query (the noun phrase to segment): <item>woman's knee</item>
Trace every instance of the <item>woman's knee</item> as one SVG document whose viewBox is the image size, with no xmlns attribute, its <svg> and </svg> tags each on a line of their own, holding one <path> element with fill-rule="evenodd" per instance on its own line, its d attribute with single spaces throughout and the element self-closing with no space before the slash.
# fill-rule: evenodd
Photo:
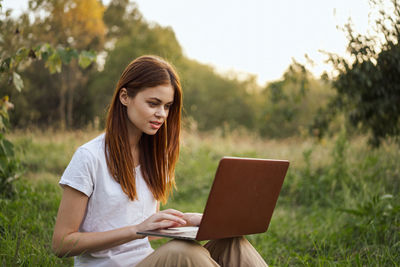
<svg viewBox="0 0 400 267">
<path fill-rule="evenodd" d="M 182 255 L 188 256 L 193 255 L 200 255 L 208 252 L 205 248 L 195 241 L 173 239 L 162 246 L 158 249 L 162 251 L 160 252 L 165 252 L 169 254 L 170 256 L 175 255 L 175 256 Z"/>
<path fill-rule="evenodd" d="M 211 257 L 208 251 L 203 247 L 195 241 L 177 240 L 171 240 L 160 247 L 150 255 L 142 262 L 140 266 L 185 266 L 189 267 L 196 266 L 213 267 L 218 266 Z"/>
</svg>

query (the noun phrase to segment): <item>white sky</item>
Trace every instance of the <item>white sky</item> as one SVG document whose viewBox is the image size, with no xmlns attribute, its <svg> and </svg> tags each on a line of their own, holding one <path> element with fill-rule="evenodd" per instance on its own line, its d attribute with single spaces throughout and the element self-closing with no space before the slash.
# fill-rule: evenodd
<svg viewBox="0 0 400 267">
<path fill-rule="evenodd" d="M 347 41 L 344 33 L 336 28 L 337 24 L 341 26 L 351 17 L 357 31 L 363 33 L 367 30 L 369 9 L 368 0 L 265 0 L 203 0 L 199 1 L 191 0 L 137 0 L 139 9 L 147 20 L 159 23 L 164 26 L 171 26 L 187 57 L 215 66 L 218 71 L 225 72 L 231 70 L 241 73 L 249 73 L 256 74 L 261 85 L 267 81 L 279 79 L 291 62 L 293 58 L 302 63 L 306 62 L 304 55 L 307 54 L 316 64 L 312 71 L 317 75 L 321 74 L 324 69 L 330 69 L 323 61 L 327 58 L 319 50 L 327 51 L 345 55 Z M 27 0 L 4 0 L 2 8 L 13 8 L 17 13 L 27 6 Z"/>
</svg>

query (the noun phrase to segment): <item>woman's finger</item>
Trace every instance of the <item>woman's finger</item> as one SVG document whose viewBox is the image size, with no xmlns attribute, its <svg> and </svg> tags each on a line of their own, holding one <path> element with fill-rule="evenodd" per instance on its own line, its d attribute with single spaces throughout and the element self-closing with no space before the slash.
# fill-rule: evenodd
<svg viewBox="0 0 400 267">
<path fill-rule="evenodd" d="M 167 210 L 163 210 L 159 212 L 171 214 L 181 217 L 185 216 L 183 215 L 185 214 L 177 210 L 173 209 L 165 209 Z"/>
<path fill-rule="evenodd" d="M 154 215 L 154 222 L 165 220 L 173 221 L 180 224 L 185 225 L 186 223 L 186 221 L 182 218 L 171 214 L 165 213 L 163 213 L 159 212 Z"/>
<path fill-rule="evenodd" d="M 155 229 L 162 229 L 167 228 L 180 226 L 181 225 L 176 223 L 176 222 L 164 220 L 165 221 L 158 222 Z"/>
<path fill-rule="evenodd" d="M 168 220 L 160 220 L 162 221 L 158 221 L 152 222 L 150 223 L 145 226 L 144 227 L 145 230 L 153 230 L 166 228 L 173 227 L 184 226 L 184 224 L 181 224 L 174 221 Z"/>
</svg>

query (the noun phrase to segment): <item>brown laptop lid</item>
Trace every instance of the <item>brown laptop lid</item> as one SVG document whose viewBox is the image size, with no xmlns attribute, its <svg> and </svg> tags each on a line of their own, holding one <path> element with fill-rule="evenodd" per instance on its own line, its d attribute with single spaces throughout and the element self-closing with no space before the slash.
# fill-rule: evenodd
<svg viewBox="0 0 400 267">
<path fill-rule="evenodd" d="M 210 192 L 196 240 L 202 240 L 217 239 L 250 234 L 265 232 L 268 228 L 289 164 L 289 161 L 277 160 L 230 158 L 226 157 L 221 160 Z"/>
</svg>

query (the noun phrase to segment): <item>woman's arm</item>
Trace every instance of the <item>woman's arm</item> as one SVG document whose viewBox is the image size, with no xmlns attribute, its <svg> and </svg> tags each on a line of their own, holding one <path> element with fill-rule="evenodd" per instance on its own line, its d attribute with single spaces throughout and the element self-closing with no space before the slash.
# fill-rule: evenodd
<svg viewBox="0 0 400 267">
<path fill-rule="evenodd" d="M 171 209 L 156 213 L 140 224 L 125 227 L 103 232 L 79 232 L 79 227 L 82 222 L 88 202 L 88 197 L 84 194 L 70 187 L 65 186 L 57 217 L 53 235 L 52 246 L 54 253 L 58 256 L 73 256 L 78 255 L 84 252 L 92 252 L 101 250 L 116 246 L 130 241 L 135 239 L 144 238 L 144 236 L 135 233 L 139 231 L 152 230 L 162 228 L 182 226 L 187 223 L 182 219 L 183 213 Z"/>
</svg>

